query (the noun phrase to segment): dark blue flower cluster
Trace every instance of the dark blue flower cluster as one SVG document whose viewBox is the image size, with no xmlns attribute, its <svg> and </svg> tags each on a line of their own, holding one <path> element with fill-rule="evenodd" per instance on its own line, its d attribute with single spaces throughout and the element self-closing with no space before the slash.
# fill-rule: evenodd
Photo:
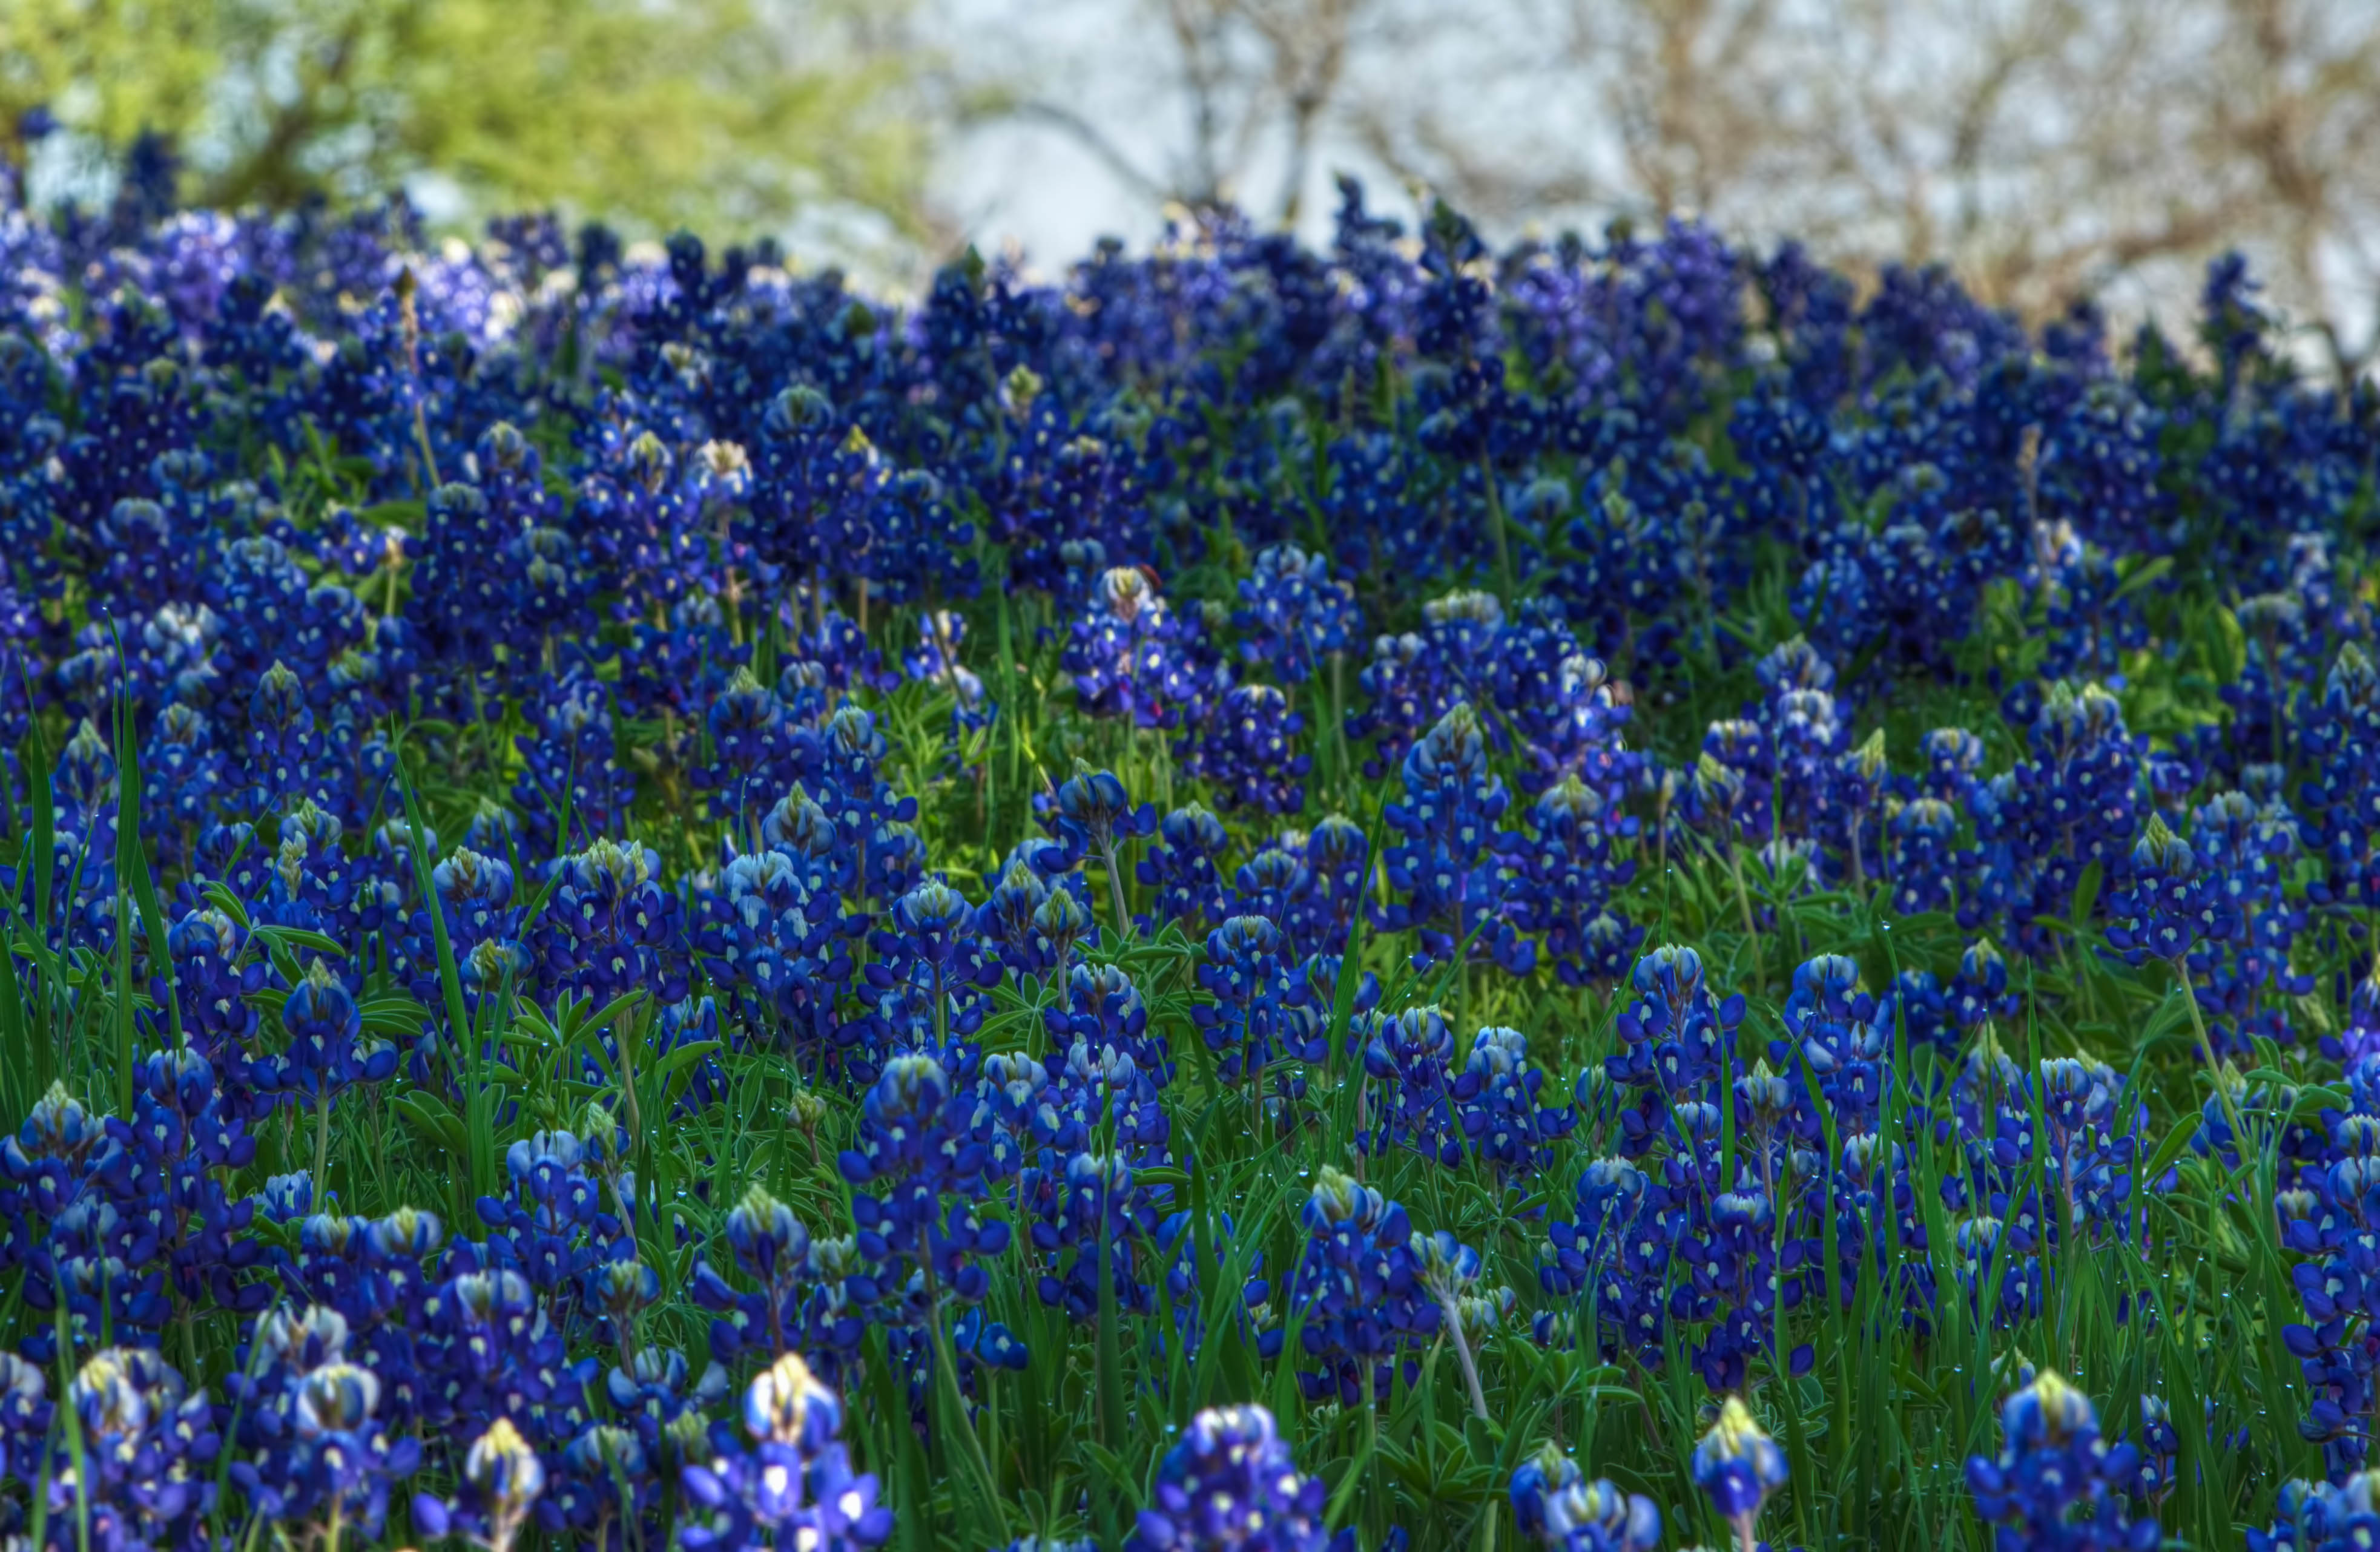
<svg viewBox="0 0 2380 1552">
<path fill-rule="evenodd" d="M 1049 284 L 970 257 L 903 306 L 760 244 L 718 251 L 525 217 L 434 248 L 407 203 L 273 214 L 175 211 L 172 157 L 146 141 L 107 212 L 0 212 L 0 1539 L 127 1549 L 452 1537 L 488 1546 L 870 1548 L 908 1529 L 1072 1548 L 1087 1531 L 1151 1552 L 1374 1545 L 1401 1515 L 1436 1548 L 1492 1497 L 1480 1450 L 1544 1398 L 1620 1483 L 1691 1482 L 1740 1546 L 1816 1486 L 1757 1423 L 1876 1346 L 1954 1409 L 1941 1334 L 2113 1333 L 2153 1388 L 2201 1341 L 2289 1355 L 2327 1482 L 2288 1491 L 2265 1546 L 2347 1546 L 2370 1528 L 2380 1219 L 2380 691 L 2366 555 L 2380 396 L 2301 381 L 2240 265 L 2211 270 L 2200 355 L 2147 332 L 2125 353 L 2088 306 L 2031 333 L 1934 270 L 1885 266 L 1871 287 L 1685 221 L 1494 249 L 1442 205 L 1410 235 L 1347 187 L 1327 249 L 1207 210 L 1143 257 L 1106 245 Z M 2150 1397 L 2136 1446 L 2101 1438 L 2089 1403 L 2047 1374 L 2005 1401 L 2005 1449 L 1967 1473 L 1999 1546 L 2132 1546 L 2254 1515 Z M 1660 1512 L 1551 1450 L 1510 1479 L 1516 1528 L 1563 1552 L 1650 1551 Z M 1658 1388 L 1651 1446 L 1596 1418 L 1598 1397 Z M 1826 1474 L 1858 1453 L 1835 1414 L 1787 1437 Z M 1282 1391 L 1293 1373 L 1312 1405 L 1296 1420 L 1196 1403 Z M 2204 1284 L 2259 1263 L 2257 1312 Z M 2201 1266 L 2200 1209 L 2228 1225 Z"/>
<path fill-rule="evenodd" d="M 1995 1526 L 1995 1546 L 2006 1552 L 2087 1548 L 2095 1552 L 2151 1552 L 2163 1539 L 2154 1518 L 2130 1519 L 2124 1507 L 2137 1472 L 2138 1450 L 2129 1444 L 2112 1444 L 2102 1437 L 2093 1402 L 2053 1371 L 2045 1371 L 2001 1404 L 2002 1448 L 1997 1457 L 1973 1456 L 1967 1463 L 1967 1480 L 1980 1516 Z"/>
</svg>

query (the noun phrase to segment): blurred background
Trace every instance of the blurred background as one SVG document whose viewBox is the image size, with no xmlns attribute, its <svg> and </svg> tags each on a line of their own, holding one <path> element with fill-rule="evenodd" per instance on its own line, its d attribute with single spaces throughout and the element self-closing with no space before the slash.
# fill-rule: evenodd
<svg viewBox="0 0 2380 1552">
<path fill-rule="evenodd" d="M 1858 272 L 1888 258 L 1948 263 L 1979 297 L 2037 320 L 2087 291 L 2119 316 L 2186 309 L 2209 256 L 2245 251 L 2311 360 L 2347 375 L 2371 369 L 2380 341 L 2380 0 L 0 0 L 0 145 L 36 205 L 108 200 L 142 131 L 152 159 L 170 150 L 178 198 L 216 205 L 364 200 L 401 187 L 437 226 L 468 231 L 493 212 L 551 206 L 649 236 L 686 224 L 721 237 L 777 235 L 801 261 L 842 263 L 884 284 L 913 284 L 969 241 L 1053 273 L 1109 235 L 1146 247 L 1183 208 L 1230 200 L 1254 220 L 1328 241 L 1339 175 L 1363 177 L 1374 208 L 1412 212 L 1423 192 L 1443 196 L 1500 237 L 1695 214 L 1763 249 L 1789 236 Z"/>
</svg>

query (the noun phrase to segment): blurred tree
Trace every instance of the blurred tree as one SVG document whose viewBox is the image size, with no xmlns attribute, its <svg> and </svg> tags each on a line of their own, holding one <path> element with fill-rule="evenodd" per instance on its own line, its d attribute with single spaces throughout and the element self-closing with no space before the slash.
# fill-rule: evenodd
<svg viewBox="0 0 2380 1552">
<path fill-rule="evenodd" d="M 2278 303 L 2311 328 L 2343 377 L 2380 360 L 2380 0 L 1008 0 L 1018 19 L 1062 14 L 1078 32 L 1096 16 L 1123 41 L 1111 56 L 1062 83 L 1028 56 L 1008 91 L 985 92 L 975 115 L 1048 124 L 1091 150 L 1137 199 L 1203 203 L 1220 198 L 1295 224 L 1315 173 L 1350 163 L 1437 192 L 1473 216 L 1500 228 L 1694 212 L 1756 243 L 1797 236 L 1833 263 L 1946 262 L 1983 298 L 2039 320 L 2083 291 L 2127 285 L 2136 301 L 2189 307 L 2205 259 L 2229 247 L 2247 251 Z"/>
<path fill-rule="evenodd" d="M 2273 279 L 2272 295 L 2314 329 L 2342 378 L 2380 360 L 2380 6 L 2367 0 L 1504 0 L 1471 13 L 1463 47 L 1351 69 L 1366 92 L 1346 110 L 1373 155 L 1485 218 L 1513 221 L 1585 209 L 1649 215 L 1689 208 L 1740 234 L 1801 236 L 1830 258 L 1948 261 L 1983 298 L 2041 317 L 2082 290 L 2144 276 L 2149 290 L 2186 297 L 2205 257 L 2236 246 Z"/>
<path fill-rule="evenodd" d="M 1149 52 L 1188 119 L 1179 144 L 1156 165 L 1147 165 L 1082 108 L 1037 91 L 998 89 L 983 93 L 972 111 L 978 118 L 1016 117 L 1053 127 L 1090 151 L 1123 182 L 1143 197 L 1200 206 L 1231 200 L 1296 222 L 1318 147 L 1340 102 L 1345 70 L 1356 53 L 1385 48 L 1388 41 L 1370 25 L 1382 8 L 1378 0 L 1138 0 L 1143 23 L 1162 34 L 1166 47 Z M 1258 159 L 1276 159 L 1281 166 L 1273 200 L 1265 200 L 1247 186 Z"/>
<path fill-rule="evenodd" d="M 183 194 L 204 203 L 287 205 L 316 194 L 363 196 L 425 171 L 453 181 L 466 200 L 483 210 L 550 204 L 653 224 L 751 230 L 821 206 L 877 212 L 905 231 L 918 231 L 930 119 L 910 91 L 922 62 L 899 0 L 7 0 L 0 13 L 0 127 L 45 105 L 64 130 L 117 147 L 145 127 L 173 138 L 189 172 Z"/>
</svg>

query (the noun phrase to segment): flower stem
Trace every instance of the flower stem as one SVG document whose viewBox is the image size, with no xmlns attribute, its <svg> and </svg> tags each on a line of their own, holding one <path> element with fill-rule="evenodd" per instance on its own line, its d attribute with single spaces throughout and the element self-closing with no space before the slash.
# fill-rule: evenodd
<svg viewBox="0 0 2380 1552">
<path fill-rule="evenodd" d="M 1488 1419 L 1489 1414 L 1476 1364 L 1462 1326 L 1458 1303 L 1451 1295 L 1440 1294 L 1440 1306 L 1470 1399 L 1474 1413 L 1483 1421 Z"/>
<path fill-rule="evenodd" d="M 2183 988 L 2199 1049 L 2233 1135 L 2235 1147 L 2242 1150 L 2243 1159 L 2247 1140 L 2242 1115 L 2223 1077 L 2204 1016 L 2184 961 L 2178 957 L 2170 962 Z"/>
<path fill-rule="evenodd" d="M 312 1186 L 318 1204 L 325 1198 L 328 1190 L 327 1174 L 327 1159 L 329 1148 L 331 1099 L 327 1089 L 318 1090 L 316 1100 L 316 1131 L 312 1181 Z"/>
<path fill-rule="evenodd" d="M 1113 837 L 1111 832 L 1102 838 L 1102 855 L 1110 885 L 1118 944 L 1122 944 L 1126 937 L 1129 918 Z"/>
<path fill-rule="evenodd" d="M 942 1389 L 945 1404 L 953 1408 L 953 1425 L 963 1441 L 962 1454 L 988 1511 L 999 1513 L 999 1498 L 994 1477 L 959 1388 L 954 1351 L 942 1324 L 942 1306 L 936 1279 L 929 1266 L 925 1268 L 928 1295 L 928 1328 L 933 1349 L 939 1388 Z"/>
<path fill-rule="evenodd" d="M 1743 928 L 1748 939 L 1756 940 L 1758 936 L 1742 866 L 1741 848 L 1731 843 L 1729 849 L 1730 869 L 1741 909 Z"/>
<path fill-rule="evenodd" d="M 1496 475 L 1490 461 L 1483 456 L 1480 467 L 1489 517 L 1489 527 L 1498 575 L 1500 597 L 1508 606 L 1512 602 L 1514 591 L 1514 579 L 1509 547 L 1506 518 Z"/>
</svg>

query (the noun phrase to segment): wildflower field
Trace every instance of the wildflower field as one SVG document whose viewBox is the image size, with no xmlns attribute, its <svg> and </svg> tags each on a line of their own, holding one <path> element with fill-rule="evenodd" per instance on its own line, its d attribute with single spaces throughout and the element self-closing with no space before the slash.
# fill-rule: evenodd
<svg viewBox="0 0 2380 1552">
<path fill-rule="evenodd" d="M 897 303 L 759 249 L 642 249 L 535 218 L 433 242 L 407 208 L 239 219 L 128 199 L 108 215 L 0 220 L 0 1546 L 98 1551 L 425 1546 L 1068 1552 L 1651 1552 L 1655 1547 L 2354 1548 L 2380 1534 L 2371 1449 L 2380 1286 L 2380 702 L 2370 552 L 2380 397 L 2304 381 L 2242 264 L 2213 265 L 2193 337 L 2115 337 L 2088 304 L 2032 333 L 1928 269 L 1850 278 L 1687 224 L 1493 250 L 1448 210 L 1403 232 L 1348 188 L 1326 250 L 1213 215 L 1141 258 L 1106 246 L 1047 285 L 971 258 Z"/>
</svg>

